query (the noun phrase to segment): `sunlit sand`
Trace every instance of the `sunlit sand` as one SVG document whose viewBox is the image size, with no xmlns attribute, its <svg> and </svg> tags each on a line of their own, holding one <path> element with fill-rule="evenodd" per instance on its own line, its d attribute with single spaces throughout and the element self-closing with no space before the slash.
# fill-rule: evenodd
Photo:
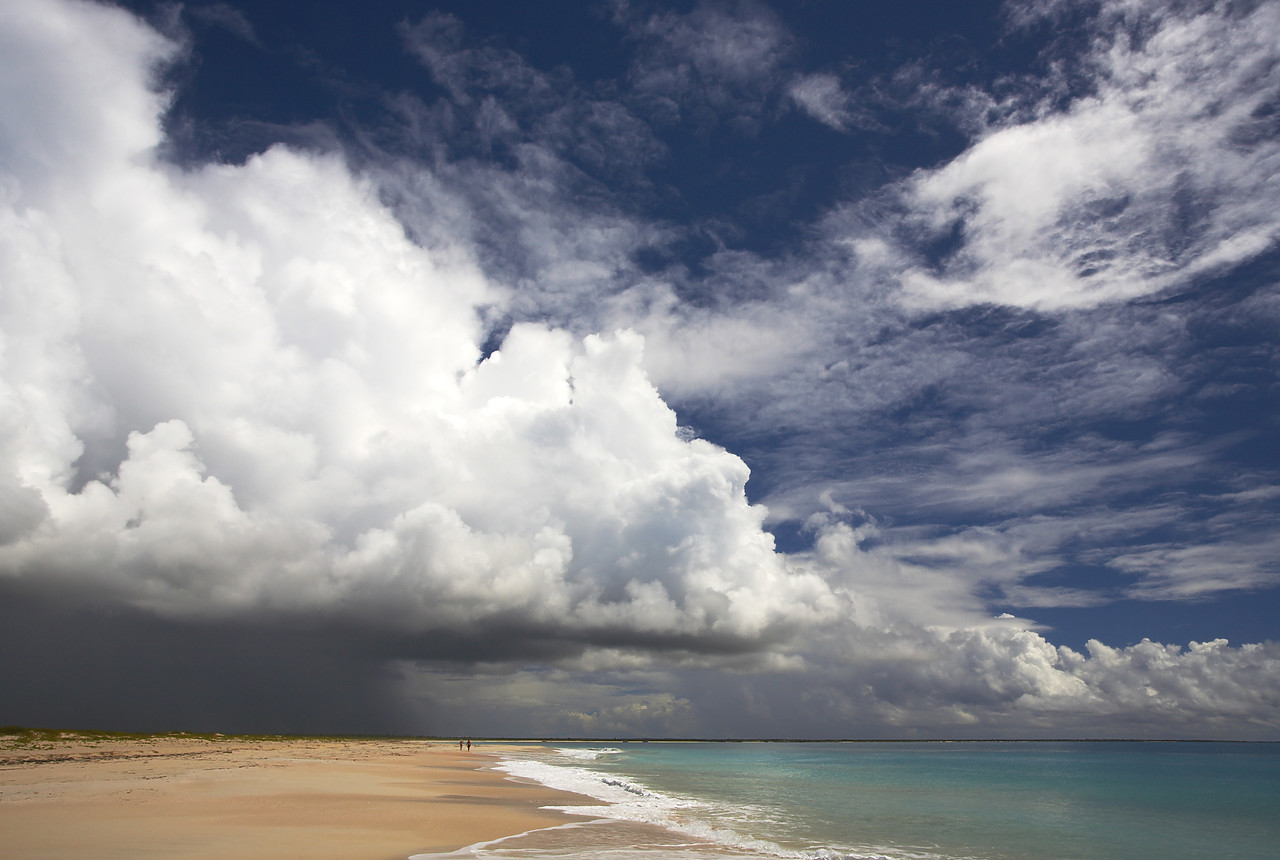
<svg viewBox="0 0 1280 860">
<path fill-rule="evenodd" d="M 444 741 L 259 738 L 178 735 L 118 737 L 64 733 L 0 735 L 0 856 L 30 858 L 74 857 L 91 858 L 178 857 L 183 858 L 405 858 L 414 853 L 448 851 L 477 842 L 566 822 L 565 814 L 540 810 L 541 805 L 572 803 L 574 796 L 513 782 L 481 768 L 490 760 L 480 745 L 468 753 Z"/>
</svg>

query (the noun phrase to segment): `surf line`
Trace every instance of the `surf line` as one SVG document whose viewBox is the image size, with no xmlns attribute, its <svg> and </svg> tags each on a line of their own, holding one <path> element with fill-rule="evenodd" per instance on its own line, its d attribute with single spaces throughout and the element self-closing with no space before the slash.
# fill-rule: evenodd
<svg viewBox="0 0 1280 860">
<path fill-rule="evenodd" d="M 506 842 L 519 839 L 535 834 L 560 830 L 569 830 L 591 825 L 615 823 L 613 819 L 601 818 L 595 818 L 585 821 L 574 821 L 543 828 L 536 828 L 519 833 L 500 837 L 492 840 L 478 842 L 450 852 L 442 853 L 424 853 L 412 855 L 407 860 L 442 860 L 450 858 L 478 857 L 480 852 Z"/>
</svg>

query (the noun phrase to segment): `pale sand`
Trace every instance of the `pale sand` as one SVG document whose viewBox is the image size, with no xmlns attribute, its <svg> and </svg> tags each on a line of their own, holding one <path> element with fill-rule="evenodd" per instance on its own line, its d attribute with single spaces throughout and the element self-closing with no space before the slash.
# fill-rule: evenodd
<svg viewBox="0 0 1280 860">
<path fill-rule="evenodd" d="M 59 738 L 22 742 L 0 736 L 0 858 L 310 858 L 401 860 L 417 852 L 445 852 L 478 842 L 572 821 L 562 813 L 540 810 L 541 805 L 587 803 L 586 799 L 508 780 L 501 773 L 479 770 L 497 760 L 479 745 L 472 753 L 459 752 L 456 744 L 389 740 L 208 739 L 165 736 L 160 738 L 100 739 Z"/>
</svg>

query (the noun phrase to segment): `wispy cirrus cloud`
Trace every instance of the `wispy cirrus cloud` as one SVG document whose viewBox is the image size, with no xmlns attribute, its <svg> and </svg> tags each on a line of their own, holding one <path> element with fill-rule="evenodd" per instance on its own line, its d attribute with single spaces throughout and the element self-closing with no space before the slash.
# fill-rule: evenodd
<svg viewBox="0 0 1280 860">
<path fill-rule="evenodd" d="M 639 46 L 629 74 L 634 102 L 654 121 L 665 126 L 679 121 L 698 129 L 723 122 L 740 133 L 753 133 L 759 128 L 765 108 L 776 96 L 778 70 L 793 50 L 793 36 L 769 8 L 753 1 L 728 4 L 703 2 L 686 14 L 649 10 L 645 5 L 619 2 L 614 5 L 614 18 Z"/>
<path fill-rule="evenodd" d="M 915 266 L 902 274 L 911 301 L 948 306 L 985 302 L 1047 309 L 1088 306 L 1155 293 L 1251 258 L 1274 246 L 1277 238 L 1275 164 L 1279 157 L 1270 117 L 1280 86 L 1274 72 L 1279 19 L 1274 7 L 1264 3 L 1241 15 L 1225 15 L 1211 5 L 1173 12 L 1141 5 L 1102 9 L 1083 65 L 1093 87 L 1060 110 L 1047 102 L 1035 106 L 1038 117 L 1016 112 L 1012 124 L 998 121 L 963 154 L 940 169 L 920 172 L 906 188 L 907 202 L 924 236 L 950 236 L 952 247 L 934 267 Z"/>
<path fill-rule="evenodd" d="M 241 10 L 229 4 L 220 2 L 204 5 L 190 5 L 182 8 L 182 12 L 194 19 L 209 25 L 221 28 L 247 43 L 261 48 L 262 44 L 251 22 Z"/>
<path fill-rule="evenodd" d="M 807 113 L 818 121 L 837 130 L 844 130 L 853 118 L 850 108 L 848 95 L 843 91 L 839 80 L 834 74 L 818 73 L 802 77 L 794 81 L 788 89 L 788 95 Z"/>
</svg>

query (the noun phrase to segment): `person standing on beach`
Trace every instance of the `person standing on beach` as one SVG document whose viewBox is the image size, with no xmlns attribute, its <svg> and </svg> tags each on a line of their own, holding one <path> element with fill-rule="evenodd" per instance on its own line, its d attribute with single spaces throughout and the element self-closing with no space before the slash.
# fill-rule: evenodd
<svg viewBox="0 0 1280 860">
<path fill-rule="evenodd" d="M 471 749 L 471 741 L 468 739 L 466 742 L 466 750 L 469 752 Z"/>
</svg>

